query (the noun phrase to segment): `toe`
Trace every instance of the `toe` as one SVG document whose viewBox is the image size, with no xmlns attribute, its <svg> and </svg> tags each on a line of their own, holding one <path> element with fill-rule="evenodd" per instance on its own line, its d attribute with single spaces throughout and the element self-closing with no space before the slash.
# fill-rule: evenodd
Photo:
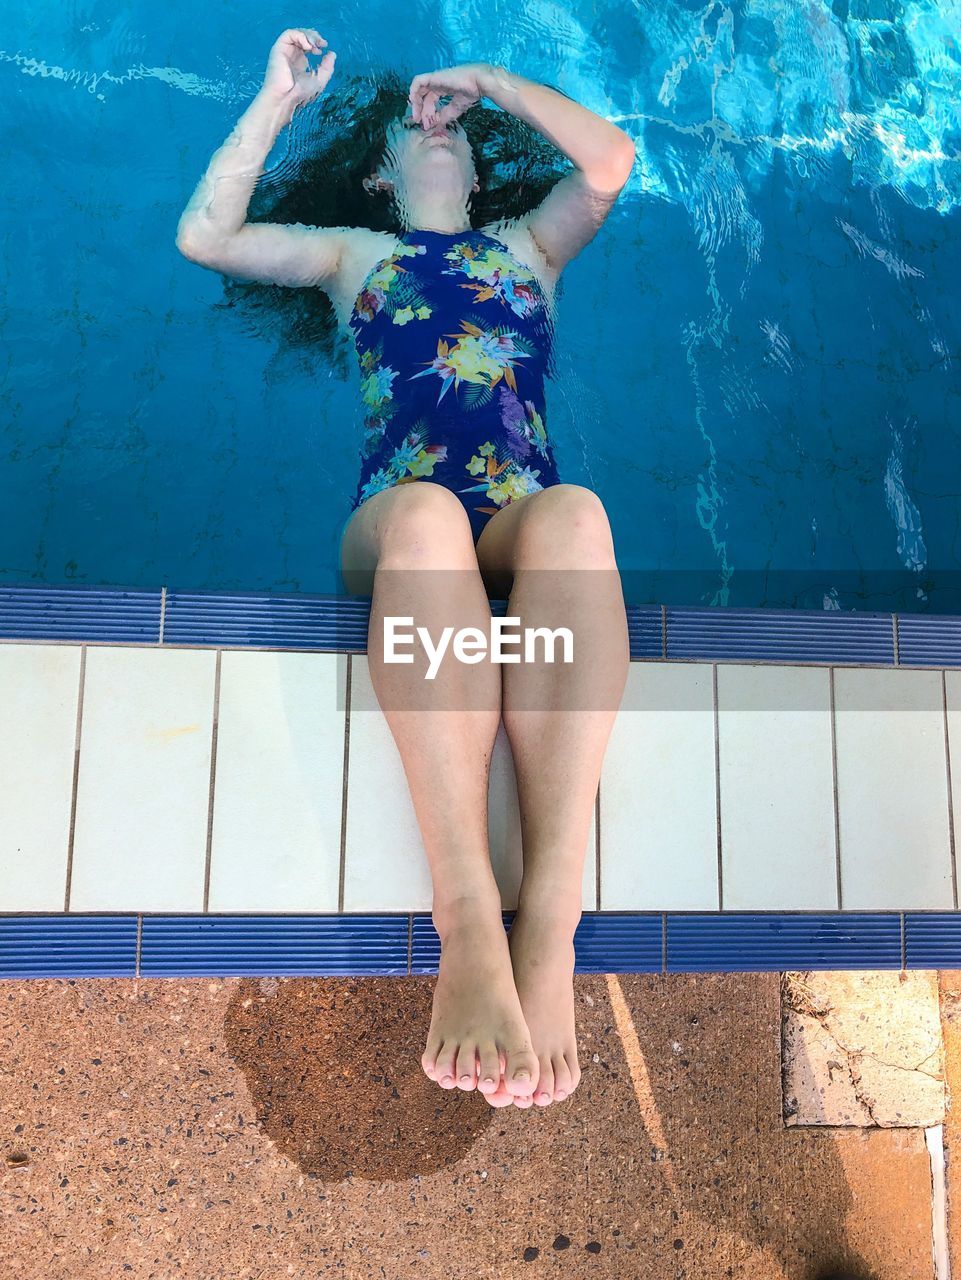
<svg viewBox="0 0 961 1280">
<path fill-rule="evenodd" d="M 566 1056 L 566 1060 L 571 1074 L 571 1090 L 576 1089 L 581 1079 L 581 1071 L 577 1057 L 575 1052 Z"/>
<path fill-rule="evenodd" d="M 483 1095 L 491 1106 L 497 1108 L 501 1108 L 511 1106 L 514 1100 L 512 1095 L 508 1092 L 502 1081 L 500 1081 L 494 1093 L 485 1093 Z"/>
<path fill-rule="evenodd" d="M 481 1043 L 478 1050 L 479 1067 L 477 1088 L 483 1093 L 491 1096 L 498 1090 L 501 1074 L 496 1045 L 491 1042 Z"/>
<path fill-rule="evenodd" d="M 476 1064 L 476 1044 L 471 1041 L 460 1045 L 457 1056 L 456 1067 L 456 1086 L 465 1091 L 473 1090 L 477 1085 Z"/>
<path fill-rule="evenodd" d="M 553 1060 L 552 1069 L 554 1083 L 553 1092 L 554 1101 L 560 1101 L 569 1096 L 573 1089 L 574 1085 L 571 1070 L 565 1058 L 559 1055 Z"/>
<path fill-rule="evenodd" d="M 581 1078 L 581 1071 L 575 1051 L 565 1056 L 563 1060 L 569 1074 L 570 1082 L 568 1093 L 572 1093 L 577 1088 Z"/>
<path fill-rule="evenodd" d="M 426 1047 L 421 1059 L 422 1067 L 426 1075 L 430 1078 L 434 1078 L 436 1071 L 436 1063 L 437 1055 L 441 1045 L 440 1037 L 433 1033 L 429 1033 L 428 1039 Z"/>
<path fill-rule="evenodd" d="M 455 1087 L 455 1070 L 458 1046 L 456 1042 L 445 1043 L 438 1052 L 433 1079 L 442 1087 L 450 1089 Z"/>
<path fill-rule="evenodd" d="M 526 1048 L 507 1053 L 507 1066 L 504 1077 L 506 1087 L 515 1099 L 522 1097 L 530 1098 L 537 1083 L 538 1065 L 537 1058 L 530 1049 Z"/>
<path fill-rule="evenodd" d="M 540 1106 L 548 1106 L 554 1099 L 555 1077 L 552 1063 L 549 1058 L 541 1058 L 539 1062 L 539 1072 L 536 1086 L 533 1096 L 533 1102 Z"/>
</svg>

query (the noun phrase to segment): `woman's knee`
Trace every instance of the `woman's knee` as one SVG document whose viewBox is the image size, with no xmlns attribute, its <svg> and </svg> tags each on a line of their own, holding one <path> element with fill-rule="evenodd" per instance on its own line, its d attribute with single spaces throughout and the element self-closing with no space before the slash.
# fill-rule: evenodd
<svg viewBox="0 0 961 1280">
<path fill-rule="evenodd" d="M 457 567 L 474 558 L 473 541 L 469 519 L 463 505 L 450 490 L 435 482 L 421 480 L 394 487 L 378 523 L 380 561 L 405 562 L 434 567 Z"/>
<path fill-rule="evenodd" d="M 534 558 L 540 564 L 549 564 L 555 567 L 608 567 L 615 564 L 613 542 L 609 520 L 601 499 L 591 490 L 575 484 L 557 484 L 524 501 L 529 505 L 522 517 L 518 534 L 518 551 Z"/>
</svg>

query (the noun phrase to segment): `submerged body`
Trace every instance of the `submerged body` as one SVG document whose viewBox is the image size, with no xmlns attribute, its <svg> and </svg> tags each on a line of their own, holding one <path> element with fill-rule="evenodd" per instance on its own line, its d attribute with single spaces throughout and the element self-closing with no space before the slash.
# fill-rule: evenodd
<svg viewBox="0 0 961 1280">
<path fill-rule="evenodd" d="M 551 354 L 552 332 L 550 301 L 535 272 L 518 259 L 506 242 L 486 231 L 441 232 L 423 229 L 404 233 L 391 254 L 373 265 L 356 297 L 348 320 L 359 360 L 364 416 L 361 472 L 351 509 L 386 488 L 427 478 L 453 491 L 466 509 L 475 543 L 493 514 L 511 502 L 560 482 L 546 427 L 545 378 Z"/>
<path fill-rule="evenodd" d="M 361 473 L 341 542 L 341 568 L 348 591 L 371 596 L 367 651 L 370 679 L 404 765 L 432 879 L 432 918 L 441 940 L 441 960 L 422 1067 L 442 1088 L 478 1089 L 493 1106 L 545 1106 L 568 1097 L 580 1080 L 573 1001 L 574 931 L 581 914 L 583 871 L 603 753 L 626 679 L 629 650 L 626 617 L 609 522 L 597 494 L 559 480 L 546 430 L 544 379 L 551 353 L 551 307 L 558 273 L 591 241 L 625 183 L 635 158 L 633 144 L 622 130 L 556 91 L 484 62 L 414 76 L 409 95 L 411 114 L 388 124 L 382 162 L 364 181 L 365 190 L 391 189 L 401 231 L 396 235 L 357 228 L 249 223 L 248 202 L 271 145 L 298 106 L 322 93 L 334 70 L 333 51 L 308 64 L 327 44 L 317 31 L 291 28 L 272 47 L 263 88 L 211 162 L 181 218 L 176 242 L 187 258 L 230 276 L 326 291 L 360 361 L 363 412 Z M 533 210 L 513 222 L 471 229 L 467 205 L 479 185 L 470 144 L 456 117 L 484 96 L 526 122 L 561 149 L 574 166 Z M 491 621 L 489 590 L 508 599 L 509 613 L 536 627 L 565 622 L 583 659 L 568 667 L 550 662 L 447 664 L 427 683 L 415 666 L 384 661 L 384 622 L 412 611 L 432 635 L 452 623 L 485 634 Z M 511 743 L 523 832 L 523 877 L 509 939 L 505 935 L 488 840 L 488 774 L 500 720 Z"/>
</svg>

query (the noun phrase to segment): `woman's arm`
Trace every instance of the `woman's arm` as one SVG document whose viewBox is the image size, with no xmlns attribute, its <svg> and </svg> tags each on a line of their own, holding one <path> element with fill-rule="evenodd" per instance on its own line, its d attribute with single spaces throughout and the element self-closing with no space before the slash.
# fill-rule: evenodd
<svg viewBox="0 0 961 1280">
<path fill-rule="evenodd" d="M 456 117 L 484 96 L 535 128 L 573 162 L 576 170 L 557 182 L 540 205 L 518 221 L 526 226 L 553 272 L 558 272 L 593 238 L 628 179 L 636 157 L 634 145 L 629 135 L 617 126 L 556 91 L 488 63 L 471 63 L 416 76 L 412 82 L 410 95 L 414 117 L 428 128 Z M 451 103 L 437 110 L 440 96 L 450 95 Z"/>
<path fill-rule="evenodd" d="M 493 66 L 484 78 L 485 95 L 538 130 L 574 163 L 575 170 L 558 181 L 539 205 L 521 219 L 553 272 L 558 273 L 592 241 L 630 176 L 636 157 L 634 144 L 627 132 L 549 87 L 518 77 L 501 66 Z"/>
<path fill-rule="evenodd" d="M 307 227 L 299 225 L 250 224 L 246 221 L 249 202 L 268 155 L 281 129 L 289 123 L 297 107 L 321 93 L 332 75 L 335 53 L 326 53 L 317 69 L 309 69 L 306 53 L 319 53 L 326 41 L 314 30 L 286 30 L 271 49 L 264 84 L 221 148 L 215 154 L 180 218 L 176 242 L 180 252 L 193 261 L 223 273 L 259 281 L 295 286 L 320 285 L 338 269 L 344 229 Z"/>
<path fill-rule="evenodd" d="M 618 192 L 627 181 L 636 157 L 634 143 L 625 131 L 573 100 L 544 85 L 523 78 L 498 65 L 488 64 L 480 78 L 481 92 L 498 106 L 528 123 L 569 158 L 592 187 L 599 192 Z"/>
</svg>

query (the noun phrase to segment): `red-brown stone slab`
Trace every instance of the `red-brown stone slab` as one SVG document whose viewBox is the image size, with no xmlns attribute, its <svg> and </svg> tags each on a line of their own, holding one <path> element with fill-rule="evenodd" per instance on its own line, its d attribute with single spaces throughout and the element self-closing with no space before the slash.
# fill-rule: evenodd
<svg viewBox="0 0 961 1280">
<path fill-rule="evenodd" d="M 0 1173 L 0 1277 L 20 1280 L 208 1278 L 345 1277 L 349 1280 L 495 1280 L 556 1275 L 578 1280 L 724 1280 L 813 1280 L 822 1266 L 845 1264 L 876 1280 L 932 1280 L 929 1167 L 920 1131 L 784 1128 L 781 1117 L 778 976 L 770 975 L 579 977 L 577 993 L 583 1084 L 569 1101 L 547 1109 L 491 1111 L 480 1097 L 442 1092 L 418 1071 L 433 984 L 431 979 L 44 981 L 0 983 L 0 1127 L 5 1165 Z"/>
</svg>

